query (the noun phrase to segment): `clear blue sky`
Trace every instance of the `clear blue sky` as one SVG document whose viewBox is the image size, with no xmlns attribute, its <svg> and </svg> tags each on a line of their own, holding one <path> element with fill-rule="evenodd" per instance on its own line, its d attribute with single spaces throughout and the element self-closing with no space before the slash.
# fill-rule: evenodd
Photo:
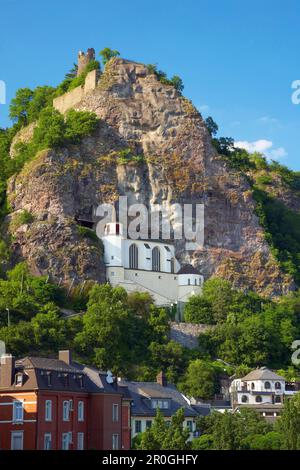
<svg viewBox="0 0 300 470">
<path fill-rule="evenodd" d="M 300 4 L 299 0 L 253 0 L 249 1 L 235 0 L 114 0 L 110 1 L 94 0 L 0 0 L 0 79 L 6 82 L 8 103 L 19 87 L 33 87 L 44 84 L 57 85 L 76 60 L 78 50 L 93 47 L 98 51 L 106 46 L 118 49 L 123 57 L 146 63 L 156 63 L 170 75 L 177 74 L 181 76 L 185 85 L 184 94 L 191 99 L 205 117 L 211 114 L 219 125 L 220 135 L 231 136 L 251 149 L 260 148 L 294 169 L 300 170 L 299 134 L 300 122 L 300 107 L 291 103 L 291 82 L 300 78 L 300 36 L 299 32 Z M 8 106 L 0 105 L 0 127 L 9 125 Z"/>
</svg>

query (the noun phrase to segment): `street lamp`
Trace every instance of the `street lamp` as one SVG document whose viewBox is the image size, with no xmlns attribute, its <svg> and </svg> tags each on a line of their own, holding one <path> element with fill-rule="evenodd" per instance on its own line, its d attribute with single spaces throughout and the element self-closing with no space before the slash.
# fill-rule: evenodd
<svg viewBox="0 0 300 470">
<path fill-rule="evenodd" d="M 6 308 L 7 314 L 7 318 L 8 328 L 10 325 L 10 312 L 9 308 Z"/>
</svg>

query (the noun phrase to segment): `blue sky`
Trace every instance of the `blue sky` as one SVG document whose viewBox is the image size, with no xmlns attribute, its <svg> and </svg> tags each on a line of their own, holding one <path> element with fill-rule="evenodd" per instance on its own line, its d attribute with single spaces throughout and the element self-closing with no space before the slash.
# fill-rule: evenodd
<svg viewBox="0 0 300 470">
<path fill-rule="evenodd" d="M 170 75 L 177 74 L 181 76 L 185 85 L 184 94 L 191 99 L 205 117 L 211 115 L 219 125 L 221 135 L 233 137 L 251 150 L 258 149 L 296 170 L 300 170 L 299 134 L 300 120 L 300 105 L 293 105 L 291 99 L 292 92 L 291 85 L 294 80 L 300 79 L 299 53 L 300 49 L 299 23 L 300 19 L 300 2 L 296 0 L 252 0 L 247 2 L 239 0 L 114 0 L 110 2 L 99 0 L 25 0 L 0 0 L 0 79 L 6 83 L 8 103 L 19 87 L 33 87 L 44 84 L 57 85 L 76 60 L 78 50 L 93 47 L 98 51 L 106 46 L 120 50 L 122 57 L 146 63 L 155 63 Z M 7 105 L 0 105 L 0 127 L 9 125 Z"/>
</svg>

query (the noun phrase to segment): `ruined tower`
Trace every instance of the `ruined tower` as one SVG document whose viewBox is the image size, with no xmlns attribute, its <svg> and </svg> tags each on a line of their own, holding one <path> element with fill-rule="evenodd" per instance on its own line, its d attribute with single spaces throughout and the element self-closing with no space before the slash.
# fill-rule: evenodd
<svg viewBox="0 0 300 470">
<path fill-rule="evenodd" d="M 91 61 L 95 60 L 95 52 L 94 48 L 89 48 L 86 53 L 79 51 L 78 56 L 78 65 L 77 76 L 78 76 L 82 73 L 85 68 Z"/>
</svg>

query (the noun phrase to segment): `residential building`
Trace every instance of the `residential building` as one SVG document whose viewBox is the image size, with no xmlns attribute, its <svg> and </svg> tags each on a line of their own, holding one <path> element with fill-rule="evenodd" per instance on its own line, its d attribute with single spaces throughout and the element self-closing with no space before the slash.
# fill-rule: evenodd
<svg viewBox="0 0 300 470">
<path fill-rule="evenodd" d="M 126 387 L 120 388 L 117 382 L 111 375 L 72 361 L 70 351 L 60 351 L 58 359 L 53 359 L 38 357 L 27 357 L 17 360 L 11 355 L 1 356 L 0 377 L 0 449 L 57 450 L 73 450 L 94 449 L 98 450 L 125 449 L 130 448 L 130 400 Z"/>
<path fill-rule="evenodd" d="M 157 377 L 157 382 L 133 382 L 125 381 L 120 384 L 127 387 L 132 400 L 131 411 L 131 435 L 132 439 L 138 434 L 144 431 L 151 426 L 156 414 L 158 407 L 167 422 L 171 422 L 172 416 L 181 408 L 183 408 L 185 417 L 184 424 L 190 431 L 190 439 L 196 435 L 196 419 L 200 416 L 207 416 L 210 412 L 210 407 L 206 405 L 197 405 L 193 406 L 188 398 L 178 391 L 174 385 L 168 384 L 165 376 L 162 371 Z"/>
<path fill-rule="evenodd" d="M 232 407 L 234 411 L 238 410 L 242 407 L 248 407 L 256 410 L 269 421 L 274 421 L 281 413 L 283 406 L 284 400 L 294 395 L 299 389 L 299 384 L 296 383 L 292 384 L 286 382 L 285 378 L 264 367 L 262 367 L 252 371 L 243 378 L 233 380 L 230 387 L 230 391 Z"/>
</svg>

